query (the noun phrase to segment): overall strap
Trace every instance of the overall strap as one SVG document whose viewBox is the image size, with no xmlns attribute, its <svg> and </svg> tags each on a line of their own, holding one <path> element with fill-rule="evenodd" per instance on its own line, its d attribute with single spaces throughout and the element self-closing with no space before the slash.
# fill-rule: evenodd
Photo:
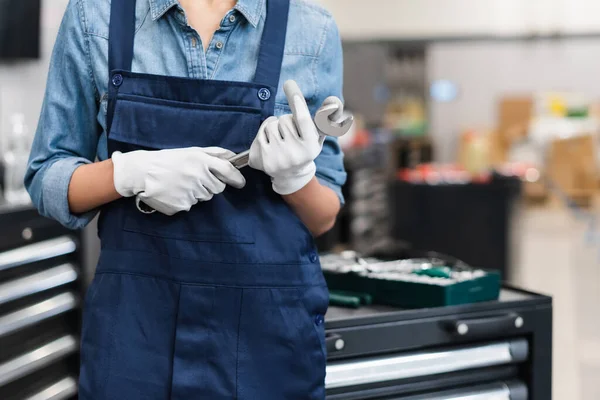
<svg viewBox="0 0 600 400">
<path fill-rule="evenodd" d="M 290 0 L 267 0 L 267 12 L 264 30 L 261 41 L 257 67 L 254 80 L 255 83 L 264 84 L 273 87 L 276 91 L 278 87 L 285 46 Z"/>
<path fill-rule="evenodd" d="M 111 10 L 109 32 L 109 72 L 116 70 L 122 70 L 127 71 L 131 70 L 133 55 L 136 14 L 136 0 L 111 0 Z"/>
<path fill-rule="evenodd" d="M 115 97 L 118 89 L 112 83 L 118 79 L 123 80 L 120 75 L 113 77 L 113 71 L 117 70 L 130 71 L 132 66 L 134 43 L 136 12 L 136 0 L 112 0 L 109 30 L 109 49 L 108 53 L 109 77 L 108 87 L 109 91 L 109 99 L 107 117 L 107 131 L 110 136 L 110 134 L 115 107 Z M 110 145 L 109 147 L 109 157 L 110 155 Z"/>
</svg>

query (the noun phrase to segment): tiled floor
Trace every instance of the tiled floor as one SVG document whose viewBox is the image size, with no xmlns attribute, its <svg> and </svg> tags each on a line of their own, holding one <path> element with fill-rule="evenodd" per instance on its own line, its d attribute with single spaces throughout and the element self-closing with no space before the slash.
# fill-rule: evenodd
<svg viewBox="0 0 600 400">
<path fill-rule="evenodd" d="M 560 208 L 537 208 L 523 211 L 519 225 L 514 231 L 520 244 L 514 263 L 513 283 L 525 288 L 552 295 L 554 299 L 553 400 L 600 400 L 600 224 L 597 238 L 589 237 L 588 233 L 595 232 L 587 224 L 576 218 L 570 213 Z M 600 217 L 600 210 L 595 213 Z"/>
</svg>

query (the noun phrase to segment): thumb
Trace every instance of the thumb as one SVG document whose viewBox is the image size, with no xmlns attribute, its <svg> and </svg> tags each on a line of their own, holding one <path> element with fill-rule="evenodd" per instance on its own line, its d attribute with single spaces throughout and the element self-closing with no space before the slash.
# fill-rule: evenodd
<svg viewBox="0 0 600 400">
<path fill-rule="evenodd" d="M 229 150 L 219 147 L 207 147 L 202 149 L 205 153 L 211 156 L 227 160 L 235 156 L 235 153 Z"/>
</svg>

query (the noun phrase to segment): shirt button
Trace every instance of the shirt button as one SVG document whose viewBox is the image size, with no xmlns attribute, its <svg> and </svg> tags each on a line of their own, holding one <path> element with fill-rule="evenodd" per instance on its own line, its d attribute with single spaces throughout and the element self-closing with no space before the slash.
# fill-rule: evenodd
<svg viewBox="0 0 600 400">
<path fill-rule="evenodd" d="M 115 74 L 112 79 L 112 83 L 115 87 L 119 87 L 123 82 L 123 78 L 121 74 Z"/>
<path fill-rule="evenodd" d="M 324 322 L 324 317 L 320 314 L 315 317 L 315 324 L 318 326 L 322 325 Z"/>
<path fill-rule="evenodd" d="M 223 44 L 222 42 L 218 41 L 216 44 L 216 48 L 218 49 L 222 49 L 224 45 Z"/>
<path fill-rule="evenodd" d="M 318 257 L 316 253 L 315 254 L 314 252 L 309 255 L 309 258 L 312 263 L 316 263 L 318 261 Z"/>
<path fill-rule="evenodd" d="M 269 100 L 271 96 L 271 93 L 269 89 L 265 88 L 261 88 L 258 92 L 258 98 L 264 101 Z"/>
<path fill-rule="evenodd" d="M 236 19 L 235 15 L 230 15 L 229 18 L 230 23 L 234 23 Z"/>
</svg>

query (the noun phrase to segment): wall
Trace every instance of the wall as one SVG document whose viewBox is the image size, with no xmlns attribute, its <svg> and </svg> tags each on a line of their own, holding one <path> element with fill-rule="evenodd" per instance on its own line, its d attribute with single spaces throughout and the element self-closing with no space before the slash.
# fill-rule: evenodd
<svg viewBox="0 0 600 400">
<path fill-rule="evenodd" d="M 596 0 L 413 0 L 378 0 L 370 2 L 362 0 L 316 0 L 330 10 L 336 19 L 343 37 L 347 39 L 368 38 L 391 39 L 404 39 L 430 37 L 450 37 L 474 35 L 485 36 L 508 36 L 533 34 L 568 33 L 600 33 L 600 23 L 597 17 L 600 13 L 600 3 Z"/>
<path fill-rule="evenodd" d="M 41 37 L 41 59 L 30 61 L 8 62 L 0 61 L 0 135 L 10 129 L 10 116 L 15 113 L 24 113 L 26 117 L 26 122 L 30 130 L 35 131 L 43 97 L 49 61 L 53 46 L 60 24 L 68 0 L 42 0 Z"/>
<path fill-rule="evenodd" d="M 494 41 L 439 43 L 431 45 L 427 51 L 427 72 L 429 81 L 437 79 L 449 79 L 458 85 L 460 93 L 457 99 L 450 103 L 432 103 L 430 107 L 431 129 L 441 161 L 449 161 L 455 158 L 457 136 L 464 127 L 494 127 L 496 122 L 496 105 L 499 98 L 506 94 L 530 93 L 536 91 L 561 90 L 582 92 L 594 99 L 600 99 L 600 39 L 570 39 L 557 41 Z"/>
</svg>

